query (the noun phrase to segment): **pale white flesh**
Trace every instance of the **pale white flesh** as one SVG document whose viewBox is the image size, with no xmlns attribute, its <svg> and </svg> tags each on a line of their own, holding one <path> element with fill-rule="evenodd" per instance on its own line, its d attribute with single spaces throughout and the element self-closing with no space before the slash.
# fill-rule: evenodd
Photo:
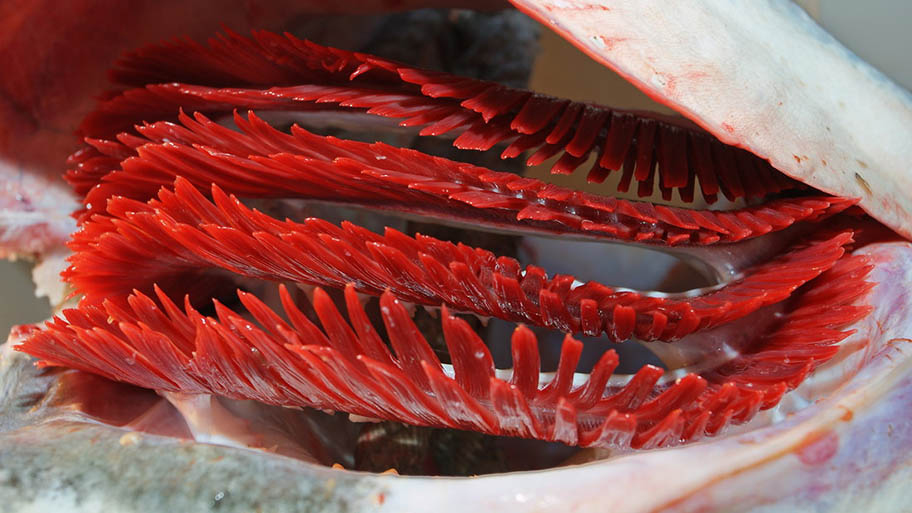
<svg viewBox="0 0 912 513">
<path fill-rule="evenodd" d="M 655 99 L 681 113 L 727 143 L 744 148 L 770 161 L 775 168 L 813 187 L 838 196 L 860 198 L 862 207 L 873 217 L 910 239 L 912 234 L 912 95 L 850 52 L 814 22 L 802 9 L 787 0 L 696 0 L 673 2 L 654 0 L 511 0 L 515 5 L 551 27 L 595 59 L 613 69 Z"/>
</svg>

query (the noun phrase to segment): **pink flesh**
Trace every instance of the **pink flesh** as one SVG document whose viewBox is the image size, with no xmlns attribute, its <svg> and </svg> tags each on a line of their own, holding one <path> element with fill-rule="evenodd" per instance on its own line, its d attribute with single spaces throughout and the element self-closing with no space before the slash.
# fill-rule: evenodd
<svg viewBox="0 0 912 513">
<path fill-rule="evenodd" d="M 912 95 L 849 52 L 811 20 L 800 8 L 785 0 L 670 2 L 659 0 L 626 0 L 595 2 L 580 0 L 511 0 L 518 7 L 554 29 L 592 57 L 611 68 L 649 95 L 693 120 L 726 143 L 739 146 L 769 160 L 775 168 L 818 189 L 839 196 L 861 198 L 861 206 L 874 217 L 908 238 L 912 233 Z"/>
<path fill-rule="evenodd" d="M 59 178 L 27 171 L 14 162 L 4 160 L 0 154 L 0 223 L 0 259 L 23 255 L 40 254 L 62 246 L 76 226 L 75 221 L 69 215 L 79 204 L 67 185 Z"/>
</svg>

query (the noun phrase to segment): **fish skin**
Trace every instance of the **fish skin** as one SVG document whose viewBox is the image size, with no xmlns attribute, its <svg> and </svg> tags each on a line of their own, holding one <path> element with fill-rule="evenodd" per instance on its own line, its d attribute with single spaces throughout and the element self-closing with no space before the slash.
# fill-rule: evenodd
<svg viewBox="0 0 912 513">
<path fill-rule="evenodd" d="M 0 502 L 7 513 L 55 511 L 71 513 L 110 511 L 129 513 L 170 511 L 267 512 L 338 512 L 369 511 L 385 499 L 384 479 L 344 472 L 279 456 L 268 456 L 249 450 L 195 443 L 151 435 L 141 435 L 124 444 L 124 437 L 129 431 L 102 425 L 74 422 L 56 421 L 26 427 L 0 434 Z"/>
<path fill-rule="evenodd" d="M 36 369 L 33 359 L 11 349 L 21 335 L 14 332 L 7 344 L 0 345 L 0 503 L 4 512 L 60 512 L 75 513 L 105 511 L 129 512 L 194 511 L 345 512 L 370 510 L 385 493 L 385 478 L 337 471 L 328 467 L 260 451 L 193 442 L 184 438 L 143 433 L 103 423 L 81 412 L 78 404 L 52 406 L 61 372 Z"/>
<path fill-rule="evenodd" d="M 40 412 L 32 409 L 46 394 L 54 378 L 39 371 L 32 363 L 31 359 L 20 356 L 13 349 L 13 345 L 23 338 L 24 332 L 15 330 L 9 335 L 7 342 L 0 346 L 0 433 L 17 429 L 42 418 L 45 411 Z"/>
</svg>

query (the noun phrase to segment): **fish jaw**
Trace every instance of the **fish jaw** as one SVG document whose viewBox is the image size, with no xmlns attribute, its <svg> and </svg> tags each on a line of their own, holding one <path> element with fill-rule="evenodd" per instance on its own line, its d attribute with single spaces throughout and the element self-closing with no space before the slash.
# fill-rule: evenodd
<svg viewBox="0 0 912 513">
<path fill-rule="evenodd" d="M 592 3 L 576 0 L 513 0 L 516 6 L 552 28 L 599 62 L 611 68 L 654 99 L 673 108 L 725 142 L 744 148 L 769 161 L 776 169 L 815 188 L 842 197 L 861 198 L 860 205 L 875 218 L 907 238 L 912 238 L 912 172 L 912 95 L 845 48 L 790 0 L 742 1 L 708 0 L 692 3 L 617 1 Z"/>
<path fill-rule="evenodd" d="M 908 417 L 912 404 L 912 301 L 907 284 L 912 282 L 912 244 L 904 242 L 868 246 L 856 252 L 869 255 L 877 262 L 871 276 L 878 284 L 869 297 L 876 310 L 854 327 L 859 331 L 845 344 L 869 339 L 861 361 L 846 366 L 855 374 L 827 397 L 777 423 L 711 442 L 626 456 L 615 460 L 544 472 L 512 474 L 465 480 L 393 479 L 383 511 L 410 511 L 419 507 L 439 511 L 463 510 L 469 499 L 478 510 L 540 511 L 546 508 L 563 511 L 611 511 L 627 513 L 712 511 L 750 512 L 763 511 L 901 511 L 912 495 L 907 485 L 912 474 L 912 424 Z"/>
<path fill-rule="evenodd" d="M 825 398 L 770 425 L 770 418 L 757 418 L 739 434 L 683 447 L 632 454 L 607 461 L 543 471 L 464 478 L 403 477 L 343 471 L 271 454 L 234 447 L 214 446 L 118 428 L 69 415 L 10 425 L 0 436 L 0 450 L 7 465 L 0 477 L 0 497 L 16 511 L 36 507 L 77 512 L 109 508 L 132 511 L 218 507 L 220 511 L 242 511 L 254 503 L 271 511 L 384 511 L 463 511 L 467 505 L 481 511 L 539 511 L 547 509 L 636 513 L 710 511 L 900 511 L 909 499 L 912 424 L 896 414 L 912 409 L 912 326 L 912 299 L 903 284 L 912 280 L 912 244 L 903 242 L 867 246 L 857 251 L 876 262 L 871 277 L 879 282 L 866 299 L 877 306 L 874 312 L 854 326 L 857 332 L 845 344 L 853 348 L 866 339 L 868 344 L 832 367 L 850 376 Z M 0 369 L 14 383 L 28 382 L 22 362 L 27 358 L 6 349 Z M 148 480 L 147 469 L 164 468 L 163 474 L 181 477 Z M 792 394 L 819 386 L 812 378 Z M 4 401 L 16 398 L 6 388 Z M 41 493 L 22 493 L 44 487 Z"/>
</svg>

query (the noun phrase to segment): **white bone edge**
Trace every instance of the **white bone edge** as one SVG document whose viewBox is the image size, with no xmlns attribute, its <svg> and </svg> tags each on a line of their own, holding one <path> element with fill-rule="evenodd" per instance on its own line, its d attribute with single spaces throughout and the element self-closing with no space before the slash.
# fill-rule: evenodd
<svg viewBox="0 0 912 513">
<path fill-rule="evenodd" d="M 912 301 L 908 286 L 912 281 L 912 243 L 893 243 L 868 246 L 858 251 L 870 255 L 877 264 L 869 279 L 878 283 L 866 301 L 877 309 L 854 327 L 857 331 L 846 344 L 871 339 L 860 360 L 842 362 L 850 378 L 832 394 L 773 425 L 689 446 L 628 455 L 612 460 L 552 471 L 499 475 L 477 478 L 386 478 L 388 493 L 380 511 L 464 511 L 468 505 L 475 511 L 556 511 L 632 513 L 701 511 L 764 512 L 816 511 L 844 512 L 865 511 L 902 511 L 912 499 L 912 451 L 912 426 L 907 417 L 912 408 Z"/>
<path fill-rule="evenodd" d="M 912 95 L 848 50 L 789 0 L 696 0 L 673 2 L 658 0 L 511 0 L 517 7 L 543 22 L 655 99 L 675 109 L 727 143 L 748 149 L 790 176 L 830 194 L 861 199 L 861 206 L 871 215 L 907 238 L 912 238 Z"/>
</svg>

